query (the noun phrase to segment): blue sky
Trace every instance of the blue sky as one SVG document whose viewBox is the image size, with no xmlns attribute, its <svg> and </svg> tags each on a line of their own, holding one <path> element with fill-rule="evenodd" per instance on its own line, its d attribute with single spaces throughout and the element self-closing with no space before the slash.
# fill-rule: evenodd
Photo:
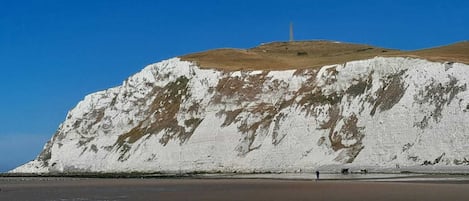
<svg viewBox="0 0 469 201">
<path fill-rule="evenodd" d="M 288 40 L 290 22 L 294 23 L 296 40 L 324 39 L 369 44 L 383 47 L 409 50 L 442 45 L 469 39 L 469 2 L 464 0 L 437 0 L 414 1 L 410 0 L 356 1 L 323 0 L 295 1 L 214 0 L 210 1 L 163 1 L 81 0 L 77 1 L 51 0 L 24 1 L 20 0 L 0 0 L 0 147 L 0 173 L 33 159 L 40 151 L 45 143 L 54 133 L 69 111 L 87 94 L 121 84 L 124 79 L 140 70 L 146 65 L 168 58 L 193 52 L 225 47 L 250 48 L 264 42 Z"/>
</svg>

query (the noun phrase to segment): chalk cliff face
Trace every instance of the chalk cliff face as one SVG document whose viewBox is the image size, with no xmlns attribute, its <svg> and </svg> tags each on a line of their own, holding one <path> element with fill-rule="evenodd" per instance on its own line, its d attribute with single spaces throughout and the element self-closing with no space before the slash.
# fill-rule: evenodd
<svg viewBox="0 0 469 201">
<path fill-rule="evenodd" d="M 194 172 L 253 172 L 311 170 L 329 165 L 384 168 L 401 167 L 449 167 L 469 165 L 469 93 L 467 89 L 469 81 L 469 66 L 464 64 L 431 62 L 426 60 L 397 57 L 377 57 L 370 59 L 309 69 L 274 71 L 225 71 L 199 68 L 196 64 L 175 58 L 150 65 L 128 79 L 120 86 L 86 96 L 68 115 L 55 134 L 35 160 L 17 168 L 11 172 Z"/>
</svg>

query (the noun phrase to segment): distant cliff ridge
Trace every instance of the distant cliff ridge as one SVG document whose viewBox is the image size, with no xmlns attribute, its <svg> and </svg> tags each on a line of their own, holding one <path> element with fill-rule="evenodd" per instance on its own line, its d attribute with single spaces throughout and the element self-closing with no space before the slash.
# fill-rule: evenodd
<svg viewBox="0 0 469 201">
<path fill-rule="evenodd" d="M 17 168 L 11 172 L 253 172 L 291 172 L 300 170 L 309 171 L 326 167 L 364 167 L 379 170 L 389 170 L 397 167 L 446 169 L 469 166 L 469 101 L 468 82 L 469 66 L 464 63 L 465 56 L 458 56 L 465 43 L 456 44 L 460 50 L 438 57 L 430 55 L 441 50 L 416 51 L 411 53 L 372 47 L 345 50 L 339 43 L 323 42 L 325 46 L 339 45 L 330 53 L 315 52 L 303 44 L 302 48 L 289 46 L 287 56 L 280 57 L 278 44 L 271 44 L 248 50 L 225 50 L 195 54 L 167 60 L 147 66 L 140 72 L 130 77 L 120 86 L 86 96 L 68 115 L 55 134 L 35 160 Z M 296 57 L 300 57 L 290 66 L 280 65 L 278 61 L 288 62 Z M 277 66 L 268 64 L 275 56 Z M 352 60 L 355 54 L 359 54 L 360 59 Z M 248 56 L 233 56 L 232 54 L 248 54 Z M 334 58 L 341 62 L 329 64 Z M 374 53 L 387 54 L 375 57 Z"/>
</svg>

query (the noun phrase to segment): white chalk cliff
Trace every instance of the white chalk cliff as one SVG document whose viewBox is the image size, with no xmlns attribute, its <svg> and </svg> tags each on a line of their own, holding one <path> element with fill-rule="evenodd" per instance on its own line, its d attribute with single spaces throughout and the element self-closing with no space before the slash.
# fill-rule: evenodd
<svg viewBox="0 0 469 201">
<path fill-rule="evenodd" d="M 373 167 L 379 169 L 399 167 L 464 167 L 469 165 L 469 93 L 467 89 L 469 81 L 469 66 L 461 63 L 433 62 L 421 59 L 397 57 L 376 57 L 371 59 L 309 69 L 274 71 L 224 71 L 200 68 L 194 63 L 174 58 L 150 65 L 126 80 L 120 86 L 88 95 L 70 112 L 55 134 L 36 159 L 11 171 L 16 173 L 71 172 L 263 172 L 310 170 L 327 166 Z"/>
</svg>

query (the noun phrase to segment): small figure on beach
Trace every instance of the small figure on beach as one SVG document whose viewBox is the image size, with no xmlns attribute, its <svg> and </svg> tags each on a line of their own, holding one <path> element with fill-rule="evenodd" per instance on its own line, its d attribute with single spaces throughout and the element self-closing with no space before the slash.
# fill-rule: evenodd
<svg viewBox="0 0 469 201">
<path fill-rule="evenodd" d="M 320 172 L 318 171 L 316 171 L 316 180 L 320 180 L 319 179 Z"/>
</svg>

